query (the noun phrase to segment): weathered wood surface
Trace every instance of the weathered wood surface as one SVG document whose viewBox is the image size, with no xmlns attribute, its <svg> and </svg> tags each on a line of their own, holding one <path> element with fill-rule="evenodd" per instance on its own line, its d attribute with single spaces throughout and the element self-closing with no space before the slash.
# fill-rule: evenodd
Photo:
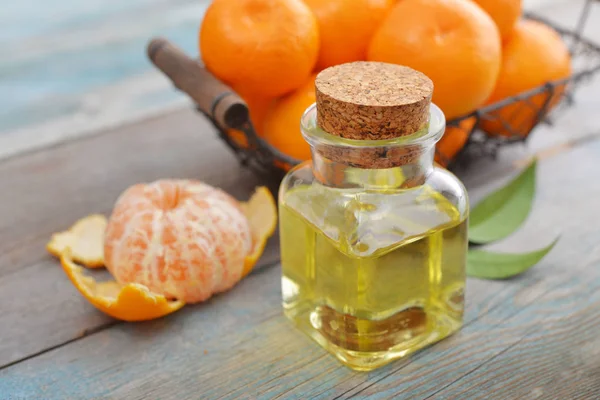
<svg viewBox="0 0 600 400">
<path fill-rule="evenodd" d="M 75 219 L 93 212 L 108 213 L 120 191 L 133 183 L 167 177 L 197 178 L 221 187 L 244 200 L 256 185 L 265 183 L 240 166 L 203 118 L 186 109 L 52 148 L 0 161 L 0 399 L 158 398 L 162 399 L 211 398 L 401 398 L 600 399 L 600 345 L 596 333 L 600 326 L 600 182 L 597 178 L 597 161 L 600 154 L 600 118 L 596 117 L 599 102 L 600 78 L 581 90 L 576 108 L 559 117 L 554 127 L 541 127 L 530 141 L 529 149 L 543 153 L 539 171 L 539 191 L 532 216 L 518 233 L 498 246 L 522 250 L 534 249 L 561 232 L 562 238 L 552 253 L 530 272 L 516 279 L 494 282 L 470 279 L 467 285 L 467 311 L 465 327 L 457 335 L 407 359 L 367 374 L 351 372 L 291 327 L 281 315 L 277 239 L 272 240 L 256 271 L 230 292 L 157 321 L 139 324 L 117 323 L 95 310 L 74 289 L 55 259 L 46 254 L 44 246 L 52 232 L 67 228 Z M 481 162 L 460 173 L 474 200 L 514 172 L 529 152 L 518 146 L 500 154 L 499 160 Z"/>
<path fill-rule="evenodd" d="M 600 139 L 584 142 L 542 160 L 539 169 L 539 191 L 533 213 L 523 229 L 503 245 L 531 250 L 561 232 L 561 241 L 548 257 L 521 278 L 494 282 L 470 279 L 467 286 L 467 310 L 465 327 L 456 335 L 404 360 L 367 374 L 349 371 L 288 324 L 280 310 L 279 267 L 273 266 L 256 271 L 230 292 L 157 321 L 135 324 L 115 322 L 103 316 L 77 294 L 54 259 L 44 253 L 44 245 L 51 232 L 65 228 L 75 219 L 91 212 L 108 212 L 119 192 L 134 182 L 174 176 L 201 179 L 230 191 L 239 198 L 247 197 L 259 180 L 237 164 L 203 119 L 188 110 L 0 163 L 0 179 L 3 191 L 0 225 L 0 399 L 158 398 L 162 399 L 211 398 L 472 398 L 574 398 L 595 399 L 600 397 L 600 344 L 595 333 L 600 327 L 600 205 L 600 183 L 596 173 Z M 464 176 L 475 198 L 514 167 L 513 159 L 524 155 L 516 149 L 488 167 L 476 166 Z M 268 266 L 278 258 L 275 240 L 261 263 Z M 597 137 L 600 132 L 586 132 Z"/>
<path fill-rule="evenodd" d="M 91 310 L 86 301 L 78 296 L 55 259 L 45 253 L 44 246 L 53 232 L 65 229 L 75 220 L 88 214 L 98 212 L 108 214 L 120 192 L 133 183 L 168 177 L 179 177 L 200 179 L 223 188 L 241 199 L 247 198 L 254 187 L 260 183 L 254 175 L 241 167 L 232 154 L 225 149 L 203 117 L 186 110 L 139 124 L 124 127 L 109 133 L 0 163 L 1 198 L 0 219 L 0 365 L 6 365 L 77 338 L 111 323 L 111 319 Z M 272 263 L 279 257 L 275 238 L 268 248 L 262 263 Z"/>
</svg>

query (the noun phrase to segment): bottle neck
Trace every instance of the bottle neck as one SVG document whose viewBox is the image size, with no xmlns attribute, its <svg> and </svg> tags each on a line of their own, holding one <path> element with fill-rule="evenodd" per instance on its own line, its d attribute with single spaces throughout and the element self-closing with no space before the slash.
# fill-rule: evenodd
<svg viewBox="0 0 600 400">
<path fill-rule="evenodd" d="M 428 124 L 413 134 L 386 140 L 351 140 L 328 134 L 317 125 L 316 104 L 309 107 L 303 116 L 301 122 L 302 134 L 311 147 L 313 161 L 312 165 L 315 178 L 324 185 L 339 188 L 393 189 L 414 187 L 424 184 L 433 168 L 435 145 L 443 134 L 445 127 L 445 119 L 441 110 L 431 103 Z"/>
<path fill-rule="evenodd" d="M 364 165 L 358 166 L 344 161 L 319 151 L 318 146 L 312 146 L 312 167 L 315 178 L 323 185 L 336 188 L 359 188 L 379 190 L 409 188 L 423 185 L 429 175 L 433 170 L 434 146 L 421 146 L 417 149 L 407 146 L 396 150 L 402 150 L 411 155 L 395 165 L 392 163 L 381 168 L 372 168 Z"/>
</svg>

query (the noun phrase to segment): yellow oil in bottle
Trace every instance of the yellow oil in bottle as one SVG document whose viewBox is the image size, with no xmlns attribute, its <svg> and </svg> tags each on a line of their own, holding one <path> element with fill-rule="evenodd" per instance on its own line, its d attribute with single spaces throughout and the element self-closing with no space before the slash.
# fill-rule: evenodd
<svg viewBox="0 0 600 400">
<path fill-rule="evenodd" d="M 282 293 L 285 314 L 302 330 L 351 368 L 358 370 L 371 370 L 444 338 L 460 328 L 463 312 L 467 233 L 467 219 L 441 194 L 426 186 L 407 189 L 368 190 L 337 189 L 314 183 L 293 187 L 280 197 L 280 227 L 282 258 Z"/>
</svg>

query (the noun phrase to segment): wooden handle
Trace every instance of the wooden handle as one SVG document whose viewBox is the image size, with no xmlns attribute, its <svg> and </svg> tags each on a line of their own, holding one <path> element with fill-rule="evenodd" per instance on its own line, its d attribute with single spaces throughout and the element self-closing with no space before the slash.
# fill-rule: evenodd
<svg viewBox="0 0 600 400">
<path fill-rule="evenodd" d="M 218 80 L 203 67 L 198 61 L 191 58 L 178 48 L 163 38 L 154 38 L 148 45 L 147 50 L 148 56 L 155 66 L 168 76 L 178 89 L 188 94 L 196 103 L 201 110 L 216 121 L 221 127 L 228 128 L 241 129 L 244 124 L 248 122 L 249 116 L 247 105 L 233 90 Z"/>
</svg>

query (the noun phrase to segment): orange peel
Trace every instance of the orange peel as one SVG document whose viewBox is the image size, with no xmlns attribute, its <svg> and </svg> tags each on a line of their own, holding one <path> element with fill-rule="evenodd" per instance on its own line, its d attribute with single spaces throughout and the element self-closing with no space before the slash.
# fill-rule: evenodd
<svg viewBox="0 0 600 400">
<path fill-rule="evenodd" d="M 156 319 L 177 311 L 185 305 L 184 301 L 168 300 L 165 296 L 153 293 L 144 285 L 134 283 L 120 284 L 115 281 L 99 282 L 84 274 L 84 269 L 75 263 L 71 254 L 71 250 L 67 247 L 60 256 L 62 267 L 73 284 L 88 301 L 99 310 L 117 319 L 125 321 L 140 321 Z"/>
<path fill-rule="evenodd" d="M 277 225 L 277 209 L 274 198 L 269 190 L 265 187 L 259 187 L 248 201 L 240 204 L 245 215 L 248 220 L 253 239 L 253 247 L 249 255 L 246 256 L 242 276 L 243 278 L 250 273 L 264 251 L 267 241 L 274 233 Z"/>
<path fill-rule="evenodd" d="M 66 231 L 53 234 L 46 246 L 47 251 L 53 255 L 60 258 L 69 248 L 72 259 L 76 262 L 90 268 L 98 268 L 104 266 L 104 235 L 107 225 L 107 218 L 103 215 L 97 214 L 93 214 L 78 220 Z"/>
</svg>

